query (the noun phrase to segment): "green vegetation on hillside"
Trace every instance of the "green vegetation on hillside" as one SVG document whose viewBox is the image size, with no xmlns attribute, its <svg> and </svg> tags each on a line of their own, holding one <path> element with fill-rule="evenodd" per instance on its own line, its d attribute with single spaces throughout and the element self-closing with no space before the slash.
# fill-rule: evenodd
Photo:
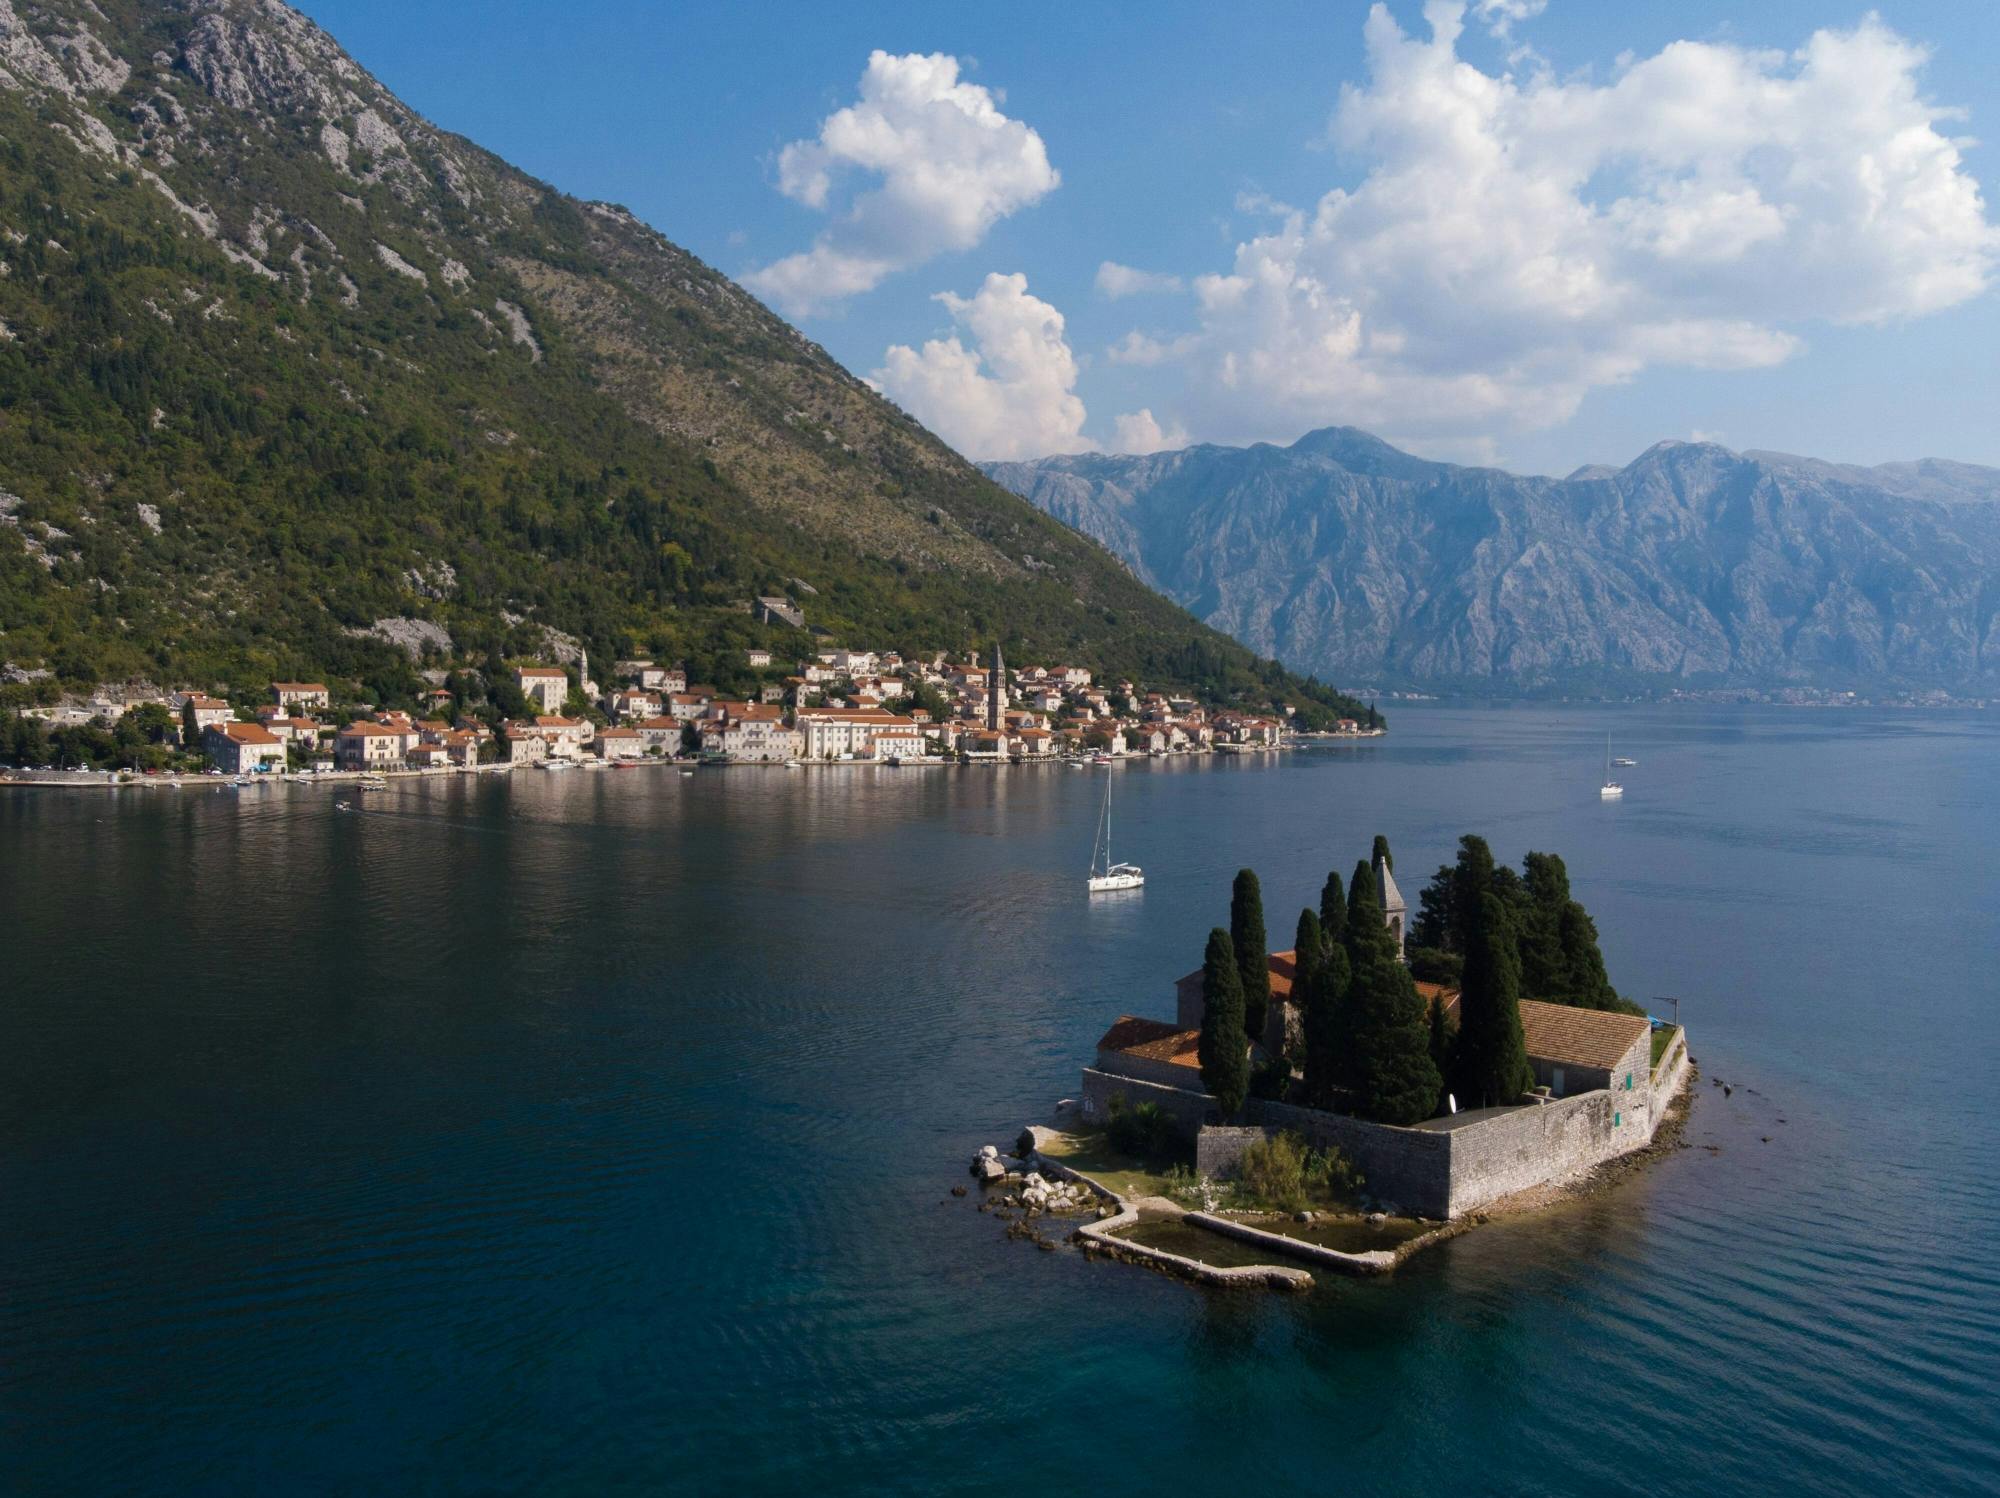
<svg viewBox="0 0 2000 1498">
<path fill-rule="evenodd" d="M 0 705 L 130 678 L 244 694 L 275 677 L 318 678 L 376 704 L 410 701 L 422 669 L 538 655 L 575 640 L 604 662 L 628 653 L 687 660 L 698 677 L 721 679 L 752 643 L 794 657 L 825 638 L 907 652 L 968 651 L 998 638 L 1017 662 L 1067 663 L 1260 711 L 1291 704 L 1305 727 L 1370 710 L 1252 655 L 1133 580 L 1110 555 L 989 482 L 721 276 L 618 210 L 569 200 L 411 114 L 308 26 L 286 34 L 311 83 L 228 72 L 187 16 L 109 0 L 33 21 L 51 36 L 89 28 L 134 70 L 122 88 L 98 97 L 0 88 L 0 666 L 14 666 Z M 811 631 L 755 622 L 747 606 L 765 593 L 797 598 Z M 361 104 L 401 132 L 395 145 L 362 151 Z M 220 9 L 246 36 L 274 24 L 270 12 L 229 2 Z M 351 131 L 357 144 L 334 161 L 324 130 Z"/>
</svg>

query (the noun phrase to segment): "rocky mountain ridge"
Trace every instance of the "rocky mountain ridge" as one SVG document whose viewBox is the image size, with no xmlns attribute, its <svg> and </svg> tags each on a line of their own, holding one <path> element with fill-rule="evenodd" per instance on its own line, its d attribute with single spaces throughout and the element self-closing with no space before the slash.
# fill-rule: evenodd
<svg viewBox="0 0 2000 1498">
<path fill-rule="evenodd" d="M 1351 428 L 1325 428 L 1287 447 L 1199 447 L 1140 457 L 1090 455 L 983 465 L 991 476 L 1118 552 L 1138 575 L 1254 648 L 1335 681 L 1513 690 L 1740 685 L 1991 689 L 2000 684 L 2000 470 L 1935 460 L 1863 468 L 1695 442 L 1662 442 L 1622 468 L 1588 467 L 1559 480 L 1425 461 Z"/>
</svg>

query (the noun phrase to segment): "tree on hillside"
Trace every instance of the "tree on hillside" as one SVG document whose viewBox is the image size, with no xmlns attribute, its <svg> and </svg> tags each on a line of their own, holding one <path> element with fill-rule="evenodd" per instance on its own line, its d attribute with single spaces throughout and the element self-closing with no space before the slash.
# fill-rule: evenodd
<svg viewBox="0 0 2000 1498">
<path fill-rule="evenodd" d="M 192 698 L 183 703 L 181 717 L 183 746 L 191 749 L 198 748 L 200 741 L 198 721 Z"/>
<path fill-rule="evenodd" d="M 1230 935 L 1241 979 L 1244 1032 L 1253 1039 L 1262 1040 L 1270 1001 L 1269 954 L 1259 882 L 1254 871 L 1244 868 L 1236 876 L 1232 892 Z"/>
<path fill-rule="evenodd" d="M 1389 842 L 1385 835 L 1377 833 L 1374 838 L 1371 853 L 1371 863 L 1383 864 L 1393 875 L 1393 856 Z"/>
<path fill-rule="evenodd" d="M 1462 1100 L 1473 1106 L 1493 1106 L 1511 1102 L 1532 1084 L 1532 1071 L 1526 1056 L 1519 1011 L 1521 972 L 1515 929 L 1507 908 L 1496 895 L 1484 895 L 1466 957 L 1460 1000 L 1460 1033 L 1455 1081 Z"/>
<path fill-rule="evenodd" d="M 1319 917 L 1324 939 L 1330 944 L 1342 942 L 1347 918 L 1347 898 L 1337 870 L 1331 870 L 1328 875 L 1320 895 Z"/>
<path fill-rule="evenodd" d="M 1241 979 L 1229 933 L 1215 927 L 1207 942 L 1202 977 L 1203 1013 L 1197 1048 L 1203 1087 L 1216 1098 L 1225 1118 L 1234 1115 L 1241 1106 L 1248 1088 L 1248 1061 Z"/>
</svg>

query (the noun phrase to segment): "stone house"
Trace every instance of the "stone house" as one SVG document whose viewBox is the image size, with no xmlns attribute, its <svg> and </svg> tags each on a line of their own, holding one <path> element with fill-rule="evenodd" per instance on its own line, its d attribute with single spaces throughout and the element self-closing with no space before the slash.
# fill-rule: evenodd
<svg viewBox="0 0 2000 1498">
<path fill-rule="evenodd" d="M 885 711 L 849 709 L 802 709 L 795 717 L 801 737 L 800 754 L 808 760 L 835 760 L 843 758 L 873 761 L 896 757 L 920 757 L 923 753 L 923 729 L 912 719 Z"/>
<path fill-rule="evenodd" d="M 401 762 L 404 752 L 404 736 L 399 729 L 364 720 L 358 720 L 343 727 L 336 736 L 335 755 L 339 768 L 348 771 L 374 771 L 393 767 Z"/>
<path fill-rule="evenodd" d="M 262 724 L 230 721 L 210 725 L 203 732 L 202 740 L 204 751 L 215 766 L 228 774 L 264 773 L 285 770 L 286 750 L 283 742 Z"/>
<path fill-rule="evenodd" d="M 531 764 L 543 762 L 548 756 L 549 741 L 532 727 L 517 724 L 507 726 L 504 737 L 504 745 L 507 759 L 510 764 Z"/>
<path fill-rule="evenodd" d="M 569 679 L 566 671 L 559 668 L 536 666 L 525 666 L 517 669 L 517 684 L 524 695 L 545 713 L 559 713 L 569 695 Z"/>
<path fill-rule="evenodd" d="M 661 712 L 663 704 L 659 694 L 641 689 L 634 689 L 613 693 L 610 700 L 611 715 L 618 720 L 641 719 L 657 716 Z"/>
<path fill-rule="evenodd" d="M 270 685 L 277 706 L 284 708 L 327 708 L 330 704 L 330 694 L 325 684 L 314 682 L 274 682 Z"/>
<path fill-rule="evenodd" d="M 234 720 L 234 711 L 226 701 L 198 693 L 186 693 L 182 698 L 181 709 L 191 709 L 197 735 L 202 735 L 212 726 Z"/>
<path fill-rule="evenodd" d="M 1651 1070 L 1651 1024 L 1646 1017 L 1525 1000 L 1519 1004 L 1525 1046 L 1538 1086 L 1549 1088 L 1551 1097 L 1560 1098 L 1603 1089 L 1613 1094 L 1617 1128 L 1635 1120 L 1650 1133 L 1647 1080 Z"/>
<path fill-rule="evenodd" d="M 593 742 L 597 753 L 606 763 L 643 758 L 646 747 L 645 739 L 636 727 L 614 726 L 597 731 Z"/>
<path fill-rule="evenodd" d="M 657 716 L 645 720 L 635 725 L 646 751 L 669 755 L 677 753 L 683 745 L 684 722 L 672 717 Z"/>
<path fill-rule="evenodd" d="M 587 720 L 545 714 L 535 717 L 534 728 L 547 742 L 549 758 L 580 758 L 585 747 L 593 737 L 593 725 Z"/>
</svg>

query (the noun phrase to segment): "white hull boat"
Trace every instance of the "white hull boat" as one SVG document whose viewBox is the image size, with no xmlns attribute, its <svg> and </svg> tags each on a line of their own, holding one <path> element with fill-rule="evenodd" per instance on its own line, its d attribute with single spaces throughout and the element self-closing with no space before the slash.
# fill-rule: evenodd
<svg viewBox="0 0 2000 1498">
<path fill-rule="evenodd" d="M 1111 863 L 1110 830 L 1111 779 L 1106 780 L 1106 792 L 1087 885 L 1089 892 L 1093 894 L 1141 888 L 1144 884 L 1143 869 L 1130 863 Z"/>
</svg>

